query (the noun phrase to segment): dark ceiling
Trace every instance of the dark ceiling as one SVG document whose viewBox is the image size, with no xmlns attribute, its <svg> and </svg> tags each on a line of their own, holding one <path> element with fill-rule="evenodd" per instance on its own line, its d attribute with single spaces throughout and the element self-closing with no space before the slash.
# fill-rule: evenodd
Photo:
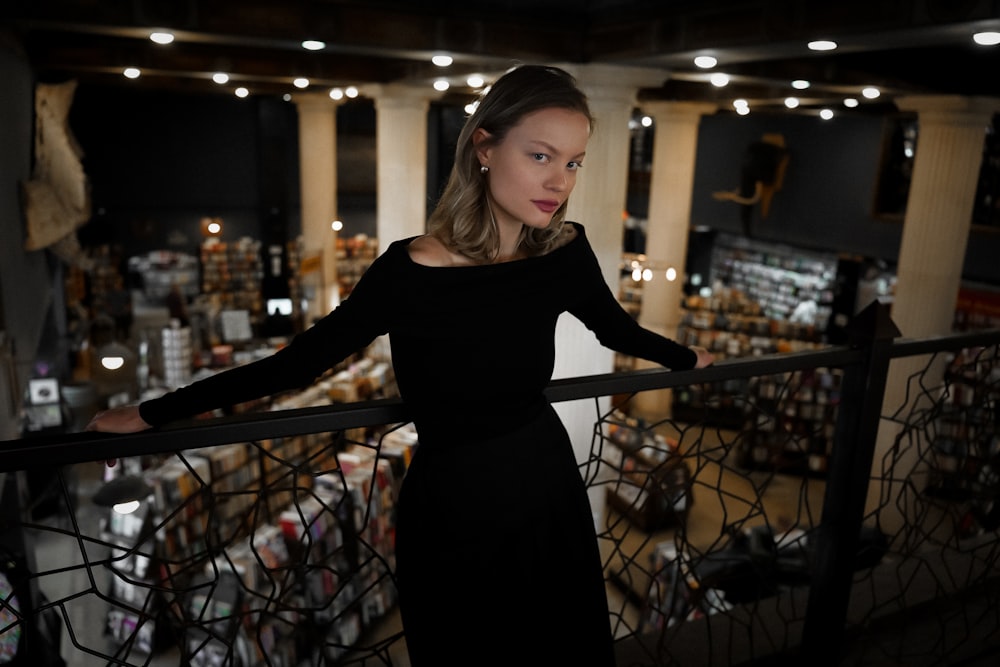
<svg viewBox="0 0 1000 667">
<path fill-rule="evenodd" d="M 1000 0 L 729 0 L 467 0 L 311 0 L 3 0 L 0 18 L 28 57 L 41 81 L 78 80 L 193 91 L 229 92 L 242 85 L 255 94 L 294 93 L 293 77 L 309 77 L 311 90 L 372 83 L 429 82 L 444 75 L 454 83 L 449 95 L 469 94 L 463 81 L 468 73 L 494 75 L 514 62 L 593 63 L 650 68 L 662 73 L 662 84 L 642 89 L 642 98 L 705 100 L 727 105 L 737 96 L 759 105 L 776 103 L 795 92 L 803 99 L 802 109 L 839 103 L 845 96 L 858 97 L 861 86 L 874 85 L 885 91 L 878 104 L 891 104 L 896 95 L 934 93 L 1000 97 L 1000 46 L 976 46 L 971 39 L 975 32 L 1000 29 Z M 729 74 L 732 83 L 720 89 L 705 81 L 710 72 L 696 68 L 691 61 L 696 54 L 713 54 L 720 61 L 713 71 Z M 818 38 L 835 39 L 841 47 L 834 52 L 810 53 L 805 42 Z M 162 47 L 147 39 L 152 29 L 168 29 L 176 35 L 174 43 Z M 428 61 L 436 53 L 452 54 L 455 63 L 441 69 Z M 305 38 L 325 41 L 324 50 L 309 52 L 299 45 Z M 129 82 L 120 74 L 125 66 L 141 67 L 142 77 Z M 215 71 L 229 72 L 232 81 L 222 87 L 208 78 Z M 792 79 L 807 79 L 813 86 L 797 93 L 789 86 Z"/>
</svg>

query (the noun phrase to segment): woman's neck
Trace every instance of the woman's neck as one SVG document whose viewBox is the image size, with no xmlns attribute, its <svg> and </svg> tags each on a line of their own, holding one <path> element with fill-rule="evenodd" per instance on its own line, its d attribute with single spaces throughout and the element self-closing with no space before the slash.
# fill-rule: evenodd
<svg viewBox="0 0 1000 667">
<path fill-rule="evenodd" d="M 497 255 L 494 261 L 498 263 L 519 259 L 524 255 L 521 247 L 522 235 L 522 224 L 498 224 L 499 233 L 499 245 Z"/>
</svg>

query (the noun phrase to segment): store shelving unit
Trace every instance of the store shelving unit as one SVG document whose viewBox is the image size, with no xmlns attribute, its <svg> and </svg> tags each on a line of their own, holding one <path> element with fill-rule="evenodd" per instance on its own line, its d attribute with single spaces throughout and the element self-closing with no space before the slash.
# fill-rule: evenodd
<svg viewBox="0 0 1000 667">
<path fill-rule="evenodd" d="M 344 298 L 349 295 L 355 285 L 377 256 L 378 250 L 378 239 L 364 235 L 358 235 L 353 237 L 343 238 L 338 237 L 336 249 L 337 253 L 337 277 L 340 288 L 340 297 Z"/>
<path fill-rule="evenodd" d="M 203 243 L 200 250 L 201 274 L 201 292 L 216 297 L 222 310 L 243 310 L 248 311 L 252 325 L 259 325 L 265 314 L 262 292 L 263 264 L 260 241 L 246 237 L 233 242 L 224 242 L 212 237 Z"/>
<path fill-rule="evenodd" d="M 737 449 L 740 463 L 745 468 L 777 471 L 821 476 L 825 474 L 832 446 L 843 375 L 840 369 L 819 368 L 811 371 L 804 371 L 754 378 L 748 386 L 748 406 L 746 423 Z"/>
<path fill-rule="evenodd" d="M 762 315 L 773 321 L 794 321 L 805 303 L 815 310 L 811 317 L 817 330 L 824 331 L 832 312 L 837 272 L 837 260 L 835 256 L 755 242 L 747 239 L 722 235 L 713 249 L 712 264 L 712 281 L 743 293 L 752 302 L 758 304 Z"/>
<path fill-rule="evenodd" d="M 996 406 L 1000 404 L 1000 366 L 995 358 L 980 358 L 981 350 L 966 350 L 949 361 L 945 374 L 945 386 L 939 411 L 933 424 L 929 476 L 925 493 L 941 498 L 972 503 L 979 515 L 977 521 L 995 526 L 1000 525 L 1000 456 L 1000 430 Z"/>
<path fill-rule="evenodd" d="M 716 291 L 712 298 L 693 296 L 685 300 L 686 307 L 678 331 L 678 341 L 687 345 L 699 345 L 712 351 L 718 360 L 800 351 L 824 346 L 815 327 L 765 317 L 757 303 L 749 299 L 739 290 L 725 288 Z M 742 429 L 747 418 L 747 400 L 751 386 L 750 380 L 733 379 L 722 382 L 677 388 L 674 393 L 673 413 L 675 418 L 682 421 L 695 421 L 706 420 L 723 428 Z"/>
<path fill-rule="evenodd" d="M 384 436 L 379 448 L 369 445 L 372 436 L 363 431 L 311 434 L 182 451 L 180 457 L 148 462 L 143 474 L 153 493 L 133 515 L 110 514 L 103 538 L 112 545 L 113 595 L 118 602 L 108 612 L 109 635 L 121 642 L 131 642 L 150 655 L 156 651 L 163 631 L 180 638 L 193 667 L 221 664 L 261 665 L 265 654 L 272 664 L 296 664 L 322 653 L 324 660 L 336 660 L 357 641 L 362 631 L 393 607 L 396 595 L 389 574 L 394 564 L 394 507 L 399 485 L 417 443 L 412 430 L 400 429 Z M 368 396 L 387 375 L 378 363 L 354 363 L 351 369 L 336 373 L 306 390 L 273 398 L 274 407 L 300 408 L 333 402 L 352 381 Z"/>
<path fill-rule="evenodd" d="M 608 486 L 606 494 L 608 505 L 643 531 L 650 532 L 682 523 L 693 500 L 690 489 L 691 478 L 690 470 L 677 453 L 677 443 L 647 429 L 641 421 L 619 414 L 608 422 L 607 457 L 618 473 L 614 483 Z"/>
<path fill-rule="evenodd" d="M 159 626 L 156 616 L 164 604 L 164 599 L 156 590 L 157 576 L 150 532 L 153 525 L 153 520 L 150 505 L 144 501 L 134 513 L 122 514 L 111 509 L 102 522 L 102 540 L 112 545 L 109 562 L 110 578 L 109 595 L 113 603 L 107 613 L 105 631 L 110 640 L 119 646 L 130 643 L 130 650 L 149 656 L 164 646 L 165 628 Z"/>
</svg>

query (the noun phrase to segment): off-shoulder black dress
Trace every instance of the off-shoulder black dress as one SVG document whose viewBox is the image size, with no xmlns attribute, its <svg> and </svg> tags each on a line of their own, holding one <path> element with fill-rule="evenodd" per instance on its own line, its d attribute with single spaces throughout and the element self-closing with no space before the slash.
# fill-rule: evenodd
<svg viewBox="0 0 1000 667">
<path fill-rule="evenodd" d="M 564 311 L 580 319 L 606 347 L 678 370 L 695 366 L 695 352 L 641 327 L 622 309 L 605 282 L 582 226 L 576 226 L 576 238 L 546 255 L 491 265 L 431 267 L 413 262 L 407 248 L 411 239 L 393 242 L 373 264 L 342 304 L 274 355 L 140 404 L 140 415 L 154 425 L 310 383 L 322 373 L 381 334 L 389 333 L 396 383 L 416 425 L 420 444 L 402 485 L 397 514 L 397 581 L 406 640 L 413 665 L 491 664 L 614 665 L 608 610 L 593 517 L 574 453 L 564 427 L 542 394 L 553 372 L 555 322 Z"/>
</svg>

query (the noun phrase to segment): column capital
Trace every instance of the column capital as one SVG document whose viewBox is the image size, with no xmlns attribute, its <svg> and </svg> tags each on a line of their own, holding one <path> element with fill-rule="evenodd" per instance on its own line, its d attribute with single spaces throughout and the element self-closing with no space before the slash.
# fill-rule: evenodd
<svg viewBox="0 0 1000 667">
<path fill-rule="evenodd" d="M 292 100 L 300 111 L 318 111 L 335 110 L 344 100 L 335 100 L 325 93 L 300 93 L 293 96 Z"/>
<path fill-rule="evenodd" d="M 953 125 L 979 125 L 988 124 L 993 115 L 1000 111 L 1000 98 L 992 97 L 976 97 L 952 95 L 917 95 L 898 98 L 897 105 L 900 110 L 916 112 L 922 121 L 938 122 Z"/>
<path fill-rule="evenodd" d="M 387 84 L 370 84 L 359 88 L 362 94 L 374 100 L 376 108 L 412 108 L 427 109 L 431 101 L 439 99 L 443 94 L 427 85 L 416 85 L 395 83 Z"/>
<path fill-rule="evenodd" d="M 606 102 L 618 104 L 635 104 L 638 90 L 642 88 L 661 86 L 669 76 L 664 69 L 633 67 L 599 64 L 557 64 L 575 77 L 579 86 L 586 92 L 589 100 L 596 105 Z"/>
<path fill-rule="evenodd" d="M 639 107 L 659 122 L 669 118 L 686 117 L 692 117 L 697 121 L 702 116 L 714 113 L 719 109 L 717 103 L 686 101 L 660 100 L 646 100 L 639 103 Z"/>
</svg>

